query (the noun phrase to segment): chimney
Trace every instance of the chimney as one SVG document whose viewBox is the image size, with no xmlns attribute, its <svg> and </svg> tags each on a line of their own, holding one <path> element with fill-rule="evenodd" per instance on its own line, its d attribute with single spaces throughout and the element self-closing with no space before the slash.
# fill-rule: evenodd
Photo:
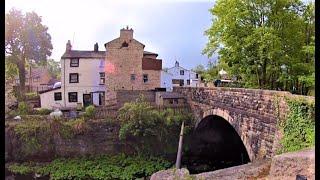
<svg viewBox="0 0 320 180">
<path fill-rule="evenodd" d="M 94 52 L 98 52 L 98 43 L 95 43 L 94 46 Z"/>
<path fill-rule="evenodd" d="M 70 40 L 69 39 L 66 45 L 66 52 L 67 52 L 71 51 L 72 47 Z"/>
<path fill-rule="evenodd" d="M 125 28 L 124 28 L 120 30 L 120 39 L 129 40 L 133 39 L 133 32 L 132 28 L 129 29 L 128 25 L 125 30 Z"/>
<path fill-rule="evenodd" d="M 179 62 L 177 60 L 175 63 L 175 67 L 179 67 Z"/>
</svg>

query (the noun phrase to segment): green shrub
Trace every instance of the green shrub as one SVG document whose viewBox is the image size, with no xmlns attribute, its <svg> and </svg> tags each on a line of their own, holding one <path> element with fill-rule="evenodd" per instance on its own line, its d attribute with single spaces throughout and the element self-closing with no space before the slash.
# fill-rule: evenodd
<svg viewBox="0 0 320 180">
<path fill-rule="evenodd" d="M 282 122 L 280 127 L 283 132 L 283 139 L 281 140 L 282 148 L 278 153 L 281 153 L 295 151 L 314 146 L 315 144 L 315 107 L 314 102 L 308 102 L 303 99 L 292 98 L 294 99 L 286 99 L 290 110 L 286 120 Z"/>
<path fill-rule="evenodd" d="M 44 108 L 42 108 L 38 110 L 37 109 L 36 114 L 43 115 L 49 115 L 52 111 L 52 110 Z"/>
<path fill-rule="evenodd" d="M 92 105 L 91 105 L 85 108 L 85 116 L 89 118 L 93 118 L 95 115 L 95 107 Z"/>
<path fill-rule="evenodd" d="M 18 106 L 18 111 L 19 115 L 27 115 L 30 109 L 30 108 L 26 102 L 20 102 Z"/>
<path fill-rule="evenodd" d="M 176 147 L 177 141 L 171 141 L 172 137 L 179 137 L 180 130 L 181 124 L 184 120 L 185 124 L 185 131 L 187 134 L 193 126 L 193 119 L 191 114 L 186 112 L 176 112 L 172 109 L 168 109 L 161 111 L 157 110 L 145 101 L 143 97 L 139 97 L 136 102 L 125 103 L 123 107 L 119 110 L 118 115 L 118 120 L 120 124 L 119 137 L 120 140 L 124 140 L 130 137 L 135 137 L 138 141 L 138 143 L 134 145 L 138 153 L 143 153 L 147 154 L 156 155 L 157 153 L 153 151 L 156 147 L 156 151 L 161 152 L 172 153 L 168 150 L 173 148 L 170 147 Z M 159 149 L 159 144 L 162 146 Z"/>
<path fill-rule="evenodd" d="M 29 92 L 31 93 L 26 93 L 25 95 L 26 99 L 32 99 L 37 98 L 40 96 L 35 92 Z"/>
<path fill-rule="evenodd" d="M 134 156 L 126 156 L 121 154 L 114 156 L 109 156 L 105 155 L 92 157 L 83 158 L 57 159 L 47 164 L 38 164 L 32 163 L 14 164 L 9 166 L 9 170 L 16 174 L 20 174 L 37 173 L 43 175 L 50 175 L 50 179 L 118 179 L 123 180 L 130 179 L 134 179 L 147 177 L 158 171 L 166 169 L 170 167 L 171 163 L 161 158 L 150 157 Z"/>
</svg>

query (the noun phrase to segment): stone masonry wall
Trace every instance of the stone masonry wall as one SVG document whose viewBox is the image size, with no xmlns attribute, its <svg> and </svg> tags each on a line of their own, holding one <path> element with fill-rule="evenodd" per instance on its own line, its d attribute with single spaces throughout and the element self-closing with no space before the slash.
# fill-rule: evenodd
<svg viewBox="0 0 320 180">
<path fill-rule="evenodd" d="M 270 158 L 275 155 L 276 151 L 279 146 L 279 140 L 281 137 L 281 132 L 277 129 L 278 117 L 284 119 L 288 111 L 288 108 L 283 97 L 292 95 L 288 92 L 270 91 L 254 89 L 228 88 L 202 88 L 180 87 L 175 87 L 174 91 L 185 95 L 190 106 L 198 122 L 198 123 L 205 117 L 209 115 L 215 115 L 220 116 L 227 120 L 235 129 L 245 145 L 251 161 L 258 159 Z M 279 106 L 279 113 L 277 110 L 276 106 Z M 280 103 L 277 103 L 277 98 Z"/>
<path fill-rule="evenodd" d="M 111 154 L 123 153 L 130 154 L 134 152 L 134 150 L 131 145 L 132 142 L 128 141 L 124 142 L 120 141 L 118 137 L 119 125 L 105 122 L 106 121 L 94 120 L 90 120 L 89 125 L 90 129 L 86 132 L 82 134 L 75 135 L 74 137 L 65 139 L 59 136 L 55 135 L 55 136 L 46 138 L 46 140 L 40 142 L 41 146 L 38 150 L 28 154 L 23 153 L 25 149 L 24 143 L 14 131 L 13 127 L 6 127 L 5 132 L 5 147 L 6 161 L 19 161 L 17 160 L 26 161 L 30 160 L 37 161 L 49 161 L 54 159 L 58 157 L 76 157 L 88 155 Z"/>
<path fill-rule="evenodd" d="M 155 91 L 142 91 L 136 90 L 132 91 L 128 90 L 119 90 L 121 91 L 117 91 L 117 95 L 118 107 L 120 108 L 125 104 L 123 103 L 135 101 L 140 95 L 143 95 L 146 101 L 152 104 L 153 106 L 155 103 Z"/>
</svg>

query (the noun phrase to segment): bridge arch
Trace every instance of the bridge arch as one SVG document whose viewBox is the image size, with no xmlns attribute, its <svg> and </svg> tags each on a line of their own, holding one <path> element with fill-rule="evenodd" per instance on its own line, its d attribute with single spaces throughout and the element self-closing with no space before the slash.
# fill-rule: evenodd
<svg viewBox="0 0 320 180">
<path fill-rule="evenodd" d="M 255 157 L 249 142 L 246 137 L 241 132 L 239 125 L 241 123 L 237 122 L 230 114 L 232 114 L 227 110 L 219 108 L 212 108 L 214 109 L 209 109 L 203 112 L 202 118 L 198 120 L 196 124 L 196 128 L 198 127 L 202 120 L 209 116 L 217 116 L 222 118 L 228 122 L 233 128 L 236 132 L 237 134 L 240 138 L 249 156 L 250 161 L 253 161 Z"/>
</svg>

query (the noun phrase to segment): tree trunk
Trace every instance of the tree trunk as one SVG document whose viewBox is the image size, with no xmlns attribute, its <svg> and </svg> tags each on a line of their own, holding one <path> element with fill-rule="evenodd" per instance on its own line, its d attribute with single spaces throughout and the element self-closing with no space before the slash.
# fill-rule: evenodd
<svg viewBox="0 0 320 180">
<path fill-rule="evenodd" d="M 25 60 L 23 57 L 18 61 L 18 65 L 19 79 L 19 90 L 20 88 L 19 96 L 19 100 L 20 100 L 24 101 L 25 99 L 25 71 L 26 73 L 25 68 Z"/>
</svg>

